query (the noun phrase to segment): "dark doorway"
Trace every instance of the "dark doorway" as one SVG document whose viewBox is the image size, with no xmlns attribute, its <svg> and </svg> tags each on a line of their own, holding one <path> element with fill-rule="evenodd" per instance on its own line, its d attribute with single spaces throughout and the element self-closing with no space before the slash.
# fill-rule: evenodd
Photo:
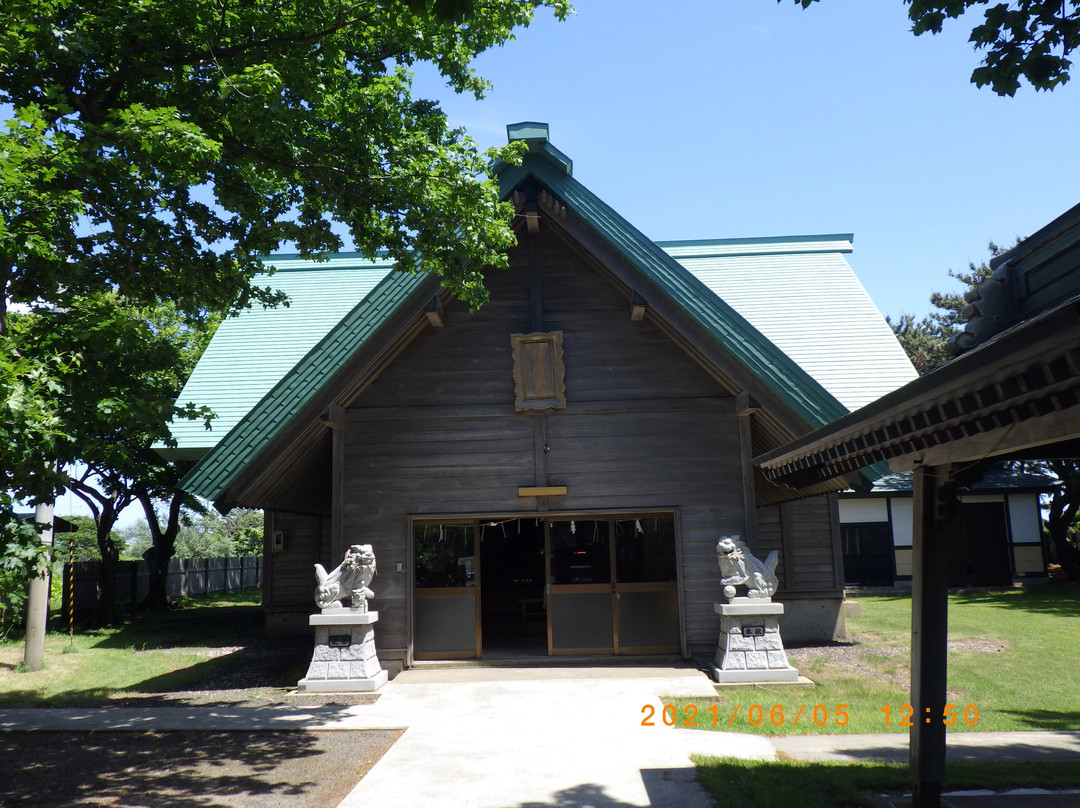
<svg viewBox="0 0 1080 808">
<path fill-rule="evenodd" d="M 849 585 L 862 586 L 892 586 L 894 579 L 894 551 L 889 522 L 869 523 L 842 524 L 841 529 L 845 583 Z"/>
<path fill-rule="evenodd" d="M 960 536 L 950 536 L 949 555 L 949 586 L 1009 586 L 1012 580 L 1005 506 L 1000 502 L 963 502 L 960 507 L 961 521 Z"/>
<path fill-rule="evenodd" d="M 480 522 L 481 616 L 483 658 L 504 658 L 547 655 L 547 617 L 545 607 L 544 525 L 542 519 L 525 518 Z"/>
</svg>

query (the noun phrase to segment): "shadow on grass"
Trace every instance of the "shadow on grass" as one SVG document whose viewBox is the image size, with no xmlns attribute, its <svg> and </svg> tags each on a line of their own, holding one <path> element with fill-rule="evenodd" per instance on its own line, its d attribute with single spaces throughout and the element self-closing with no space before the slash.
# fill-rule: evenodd
<svg viewBox="0 0 1080 808">
<path fill-rule="evenodd" d="M 1080 711 L 1060 712 L 1046 710 L 1034 709 L 1032 710 L 999 710 L 998 712 L 1015 717 L 1020 722 L 1025 725 L 1025 729 L 1047 731 L 1075 731 L 1080 729 Z"/>
<path fill-rule="evenodd" d="M 1043 614 L 1073 617 L 1080 615 L 1080 582 L 1079 583 L 1057 584 L 1021 589 L 1005 590 L 965 589 L 950 591 L 950 597 L 953 605 L 975 604 L 1026 611 Z"/>
<path fill-rule="evenodd" d="M 828 763 L 764 762 L 711 758 L 696 758 L 700 783 L 724 806 L 751 805 L 757 808 L 839 808 L 843 806 L 863 806 L 865 795 L 885 792 L 902 793 L 909 787 L 911 780 L 907 765 L 895 763 L 832 764 Z"/>
<path fill-rule="evenodd" d="M 395 732 L 312 733 L 295 731 L 269 732 L 206 732 L 0 733 L 0 804 L 8 806 L 111 804 L 165 808 L 218 808 L 244 806 L 337 804 L 401 733 Z"/>
<path fill-rule="evenodd" d="M 761 762 L 695 756 L 700 780 L 721 806 L 752 805 L 756 808 L 842 808 L 865 805 L 865 796 L 886 793 L 899 794 L 911 791 L 911 774 L 906 764 L 882 762 L 851 763 Z M 961 762 L 947 764 L 945 789 L 989 788 L 995 790 L 1028 787 L 1056 789 L 1074 788 L 1080 784 L 1080 765 L 1071 762 L 1003 763 Z"/>
<path fill-rule="evenodd" d="M 9 690 L 0 694 L 0 707 L 56 707 L 109 705 L 128 706 L 121 696 L 127 695 L 243 690 L 262 688 L 277 689 L 294 688 L 306 670 L 311 654 L 311 642 L 301 637 L 265 639 L 260 635 L 249 639 L 250 644 L 224 654 L 119 688 L 103 688 L 85 687 L 47 694 L 31 689 Z M 171 706 L 181 706 L 186 703 L 211 706 L 205 698 L 187 702 L 172 697 L 168 702 Z M 15 674 L 13 665 L 0 664 L 0 672 Z M 231 700 L 223 699 L 214 703 L 229 704 Z"/>
<path fill-rule="evenodd" d="M 144 680 L 125 689 L 130 692 L 162 693 L 186 690 L 223 690 L 258 687 L 294 687 L 304 673 L 311 656 L 311 641 L 290 638 L 271 642 L 262 640 L 224 655 Z"/>
<path fill-rule="evenodd" d="M 248 605 L 234 606 L 207 605 L 159 612 L 133 611 L 119 627 L 109 630 L 83 632 L 89 636 L 97 635 L 102 638 L 92 646 L 105 649 L 130 648 L 141 650 L 179 647 L 203 647 L 208 648 L 251 644 L 263 640 L 264 617 L 261 607 Z"/>
</svg>

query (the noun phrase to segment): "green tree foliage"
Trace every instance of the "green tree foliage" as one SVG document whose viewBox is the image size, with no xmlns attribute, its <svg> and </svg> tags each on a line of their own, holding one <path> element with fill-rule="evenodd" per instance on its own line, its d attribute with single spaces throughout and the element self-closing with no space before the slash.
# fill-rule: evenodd
<svg viewBox="0 0 1080 808">
<path fill-rule="evenodd" d="M 153 546 L 153 538 L 147 523 L 143 518 L 131 523 L 131 524 L 117 528 L 114 532 L 114 536 L 117 543 L 122 549 L 122 553 L 125 558 L 134 559 L 143 558 L 145 552 Z"/>
<path fill-rule="evenodd" d="M 31 505 L 46 501 L 62 482 L 64 478 L 49 461 L 55 454 L 57 441 L 70 439 L 70 430 L 61 417 L 59 401 L 63 394 L 61 376 L 78 370 L 78 357 L 56 350 L 39 355 L 27 355 L 24 347 L 11 338 L 0 320 L 0 490 L 11 494 L 11 499 L 0 503 L 0 524 L 14 520 L 13 501 L 26 499 Z"/>
<path fill-rule="evenodd" d="M 20 156 L 0 174 L 3 221 L 0 244 L 0 291 L 15 301 L 50 300 L 113 288 L 127 299 L 149 306 L 170 299 L 181 312 L 221 311 L 276 296 L 250 286 L 250 277 L 264 268 L 255 258 L 289 243 L 306 256 L 322 256 L 344 245 L 333 224 L 346 227 L 356 248 L 370 257 L 383 250 L 404 269 L 438 272 L 459 295 L 476 304 L 483 302 L 482 270 L 505 265 L 504 249 L 512 243 L 509 207 L 498 201 L 497 187 L 487 174 L 489 159 L 461 130 L 451 129 L 435 102 L 412 98 L 409 64 L 432 62 L 454 90 L 482 96 L 488 85 L 469 67 L 472 57 L 511 38 L 513 29 L 531 22 L 537 5 L 549 6 L 561 18 L 570 10 L 563 0 L 412 1 L 292 0 L 224 4 L 215 0 L 10 0 L 0 7 L 0 101 L 15 108 L 0 153 L 13 147 Z M 505 147 L 497 155 L 511 161 L 520 149 Z"/>
<path fill-rule="evenodd" d="M 207 510 L 202 516 L 200 521 L 206 530 L 221 535 L 228 543 L 229 555 L 240 556 L 253 556 L 262 555 L 263 547 L 263 511 L 254 509 L 236 508 L 223 516 L 213 510 Z"/>
<path fill-rule="evenodd" d="M 0 519 L 0 639 L 6 637 L 13 627 L 21 625 L 23 621 L 23 610 L 26 600 L 27 587 L 31 578 L 38 574 L 48 563 L 46 548 L 42 545 L 37 527 L 32 523 L 15 517 L 13 509 L 14 502 L 8 494 L 0 492 L 0 505 L 6 518 Z"/>
<path fill-rule="evenodd" d="M 169 303 L 142 308 L 112 291 L 70 297 L 63 308 L 38 303 L 29 313 L 11 317 L 11 335 L 26 352 L 39 356 L 78 351 L 79 365 L 53 375 L 64 395 L 57 397 L 57 412 L 69 433 L 54 440 L 51 453 L 63 468 L 79 471 L 66 479 L 67 487 L 88 505 L 96 523 L 97 545 L 102 567 L 97 622 L 109 622 L 113 613 L 115 568 L 121 552 L 112 532 L 121 511 L 135 500 L 178 497 L 181 505 L 189 499 L 177 487 L 181 471 L 151 449 L 155 442 L 168 440 L 168 422 L 175 417 L 208 417 L 211 413 L 190 406 L 179 410 L 173 403 L 216 322 L 213 318 L 184 319 Z"/>
<path fill-rule="evenodd" d="M 180 517 L 180 527 L 175 538 L 175 556 L 181 558 L 197 558 L 230 557 L 261 555 L 263 515 L 261 511 L 248 509 L 234 509 L 225 517 L 210 509 L 201 513 L 186 511 Z M 124 554 L 130 557 L 140 557 L 154 546 L 150 528 L 145 520 L 140 520 L 117 531 Z"/>
<path fill-rule="evenodd" d="M 100 560 L 97 538 L 97 527 L 93 517 L 84 515 L 69 515 L 61 517 L 74 526 L 76 530 L 69 532 L 57 528 L 54 534 L 54 555 L 57 562 L 67 563 L 70 557 L 75 561 Z"/>
<path fill-rule="evenodd" d="M 4 490 L 33 504 L 69 484 L 96 503 L 103 564 L 118 557 L 110 525 L 130 495 L 143 502 L 165 564 L 179 525 L 180 502 L 173 501 L 159 525 L 148 502 L 175 486 L 175 470 L 132 466 L 168 413 L 160 398 L 142 394 L 158 370 L 171 375 L 176 368 L 166 356 L 150 357 L 144 315 L 168 305 L 187 328 L 216 313 L 283 301 L 278 293 L 251 284 L 261 256 L 286 246 L 314 259 L 343 247 L 345 230 L 355 250 L 394 258 L 400 270 L 437 272 L 451 289 L 475 306 L 485 301 L 484 269 L 505 266 L 512 210 L 500 201 L 488 167 L 494 158 L 514 162 L 521 143 L 484 153 L 460 130 L 451 128 L 435 102 L 412 98 L 410 65 L 428 61 L 456 91 L 482 96 L 488 85 L 469 66 L 474 56 L 507 40 L 544 5 L 561 19 L 571 10 L 565 0 L 295 0 L 223 4 L 214 0 L 9 0 L 0 5 L 0 102 L 12 110 L 0 133 L 0 472 Z M 14 334 L 10 304 L 36 307 L 25 329 Z M 94 469 L 91 477 L 65 480 L 61 471 L 79 459 Z M 134 493 L 122 480 L 144 482 Z M 10 519 L 10 508 L 0 507 L 0 522 Z"/>
<path fill-rule="evenodd" d="M 1037 90 L 1049 90 L 1068 81 L 1072 64 L 1070 54 L 1080 46 L 1080 2 L 1076 0 L 1013 0 L 991 4 L 989 0 L 905 0 L 914 34 L 941 33 L 946 20 L 956 18 L 977 7 L 985 7 L 982 22 L 973 28 L 969 40 L 977 51 L 983 51 L 983 63 L 972 72 L 971 81 L 980 87 L 988 85 L 999 95 L 1013 96 L 1024 79 Z M 818 0 L 794 0 L 805 8 Z"/>
<path fill-rule="evenodd" d="M 962 312 L 965 305 L 964 294 L 991 276 L 992 270 L 986 261 L 976 265 L 970 261 L 967 272 L 948 271 L 949 277 L 959 281 L 963 286 L 962 291 L 950 293 L 934 292 L 929 297 L 934 310 L 920 320 L 909 314 L 901 314 L 895 321 L 887 315 L 886 319 L 917 371 L 922 375 L 945 363 L 954 356 L 945 348 L 949 340 L 963 329 L 966 322 Z M 991 259 L 1005 250 L 990 241 L 988 247 Z"/>
</svg>

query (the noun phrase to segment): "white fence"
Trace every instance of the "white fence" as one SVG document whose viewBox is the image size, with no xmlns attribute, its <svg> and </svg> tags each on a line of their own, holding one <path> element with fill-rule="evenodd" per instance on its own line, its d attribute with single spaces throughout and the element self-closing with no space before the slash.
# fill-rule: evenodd
<svg viewBox="0 0 1080 808">
<path fill-rule="evenodd" d="M 262 586 L 262 556 L 247 557 L 234 557 L 171 559 L 166 584 L 169 597 L 205 595 Z M 79 612 L 91 609 L 96 605 L 98 592 L 101 561 L 86 561 L 64 565 L 63 596 L 63 608 L 65 615 L 68 611 L 72 565 L 74 570 L 75 611 Z M 116 580 L 117 604 L 141 601 L 149 590 L 149 568 L 146 561 L 118 561 Z"/>
</svg>

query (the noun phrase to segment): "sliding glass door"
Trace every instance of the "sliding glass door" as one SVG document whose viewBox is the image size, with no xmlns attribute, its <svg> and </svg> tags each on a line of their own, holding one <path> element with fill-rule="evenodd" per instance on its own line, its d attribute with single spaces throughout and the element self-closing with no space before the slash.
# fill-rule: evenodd
<svg viewBox="0 0 1080 808">
<path fill-rule="evenodd" d="M 414 658 L 419 659 L 446 659 L 477 658 L 481 656 L 479 570 L 476 561 L 476 525 L 471 524 L 416 524 L 414 530 L 415 577 L 414 588 Z"/>
<path fill-rule="evenodd" d="M 634 516 L 530 517 L 414 524 L 413 655 L 416 660 L 481 658 L 486 643 L 492 656 L 526 656 L 544 653 L 544 628 L 548 655 L 659 654 L 678 653 L 681 642 L 675 522 L 672 514 Z"/>
<path fill-rule="evenodd" d="M 680 649 L 680 637 L 675 530 L 672 516 L 645 516 L 633 518 L 548 521 L 549 556 L 549 653 L 553 655 L 590 654 L 646 654 L 677 653 Z"/>
<path fill-rule="evenodd" d="M 548 521 L 549 593 L 549 655 L 611 654 L 615 652 L 615 616 L 613 608 L 614 585 L 612 578 L 611 547 L 608 520 L 589 520 Z"/>
</svg>

